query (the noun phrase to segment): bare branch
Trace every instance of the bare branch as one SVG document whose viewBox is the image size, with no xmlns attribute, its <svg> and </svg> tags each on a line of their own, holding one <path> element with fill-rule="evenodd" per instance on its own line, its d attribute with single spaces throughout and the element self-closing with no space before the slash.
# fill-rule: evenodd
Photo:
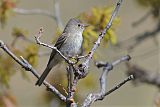
<svg viewBox="0 0 160 107">
<path fill-rule="evenodd" d="M 19 58 L 15 56 L 16 55 L 12 53 L 7 47 L 4 43 L 4 42 L 0 40 L 0 48 L 1 48 L 10 56 L 20 65 L 22 66 L 22 69 L 23 67 L 26 71 L 30 71 L 36 78 L 39 78 L 40 77 L 36 70 L 28 63 L 29 62 L 25 60 L 21 55 L 20 59 L 21 58 L 20 60 Z M 43 83 L 47 88 L 48 90 L 52 92 L 57 96 L 58 96 L 58 98 L 64 102 L 66 102 L 66 97 L 59 92 L 55 87 L 51 85 L 46 81 L 43 82 Z"/>
<path fill-rule="evenodd" d="M 60 15 L 60 10 L 59 6 L 60 8 L 59 4 L 59 0 L 54 0 L 54 8 L 55 18 L 58 28 L 62 31 L 64 29 L 64 25 L 63 27 L 62 21 Z"/>
<path fill-rule="evenodd" d="M 110 71 L 114 68 L 113 67 L 120 63 L 125 61 L 129 61 L 131 59 L 129 55 L 128 55 L 126 56 L 125 56 L 115 61 L 111 64 L 101 62 L 96 64 L 99 69 L 101 65 L 102 68 L 103 66 L 103 70 L 100 78 L 100 92 L 98 93 L 90 93 L 86 98 L 82 105 L 82 107 L 88 107 L 93 103 L 96 101 L 101 100 L 103 100 L 105 96 L 111 93 L 119 88 L 123 85 L 128 81 L 133 79 L 133 76 L 130 76 L 122 82 L 112 89 L 110 91 L 106 92 L 106 76 L 109 72 Z"/>
<path fill-rule="evenodd" d="M 86 59 L 84 63 L 82 63 L 82 65 L 81 70 L 82 68 L 85 72 L 85 76 L 86 75 L 88 74 L 88 70 L 84 70 L 87 69 L 88 69 L 90 60 L 92 59 L 94 53 L 100 44 L 101 40 L 102 40 L 106 33 L 109 29 L 111 26 L 113 21 L 116 16 L 121 5 L 123 0 L 119 0 L 116 6 L 114 11 L 113 12 L 109 21 L 104 30 L 100 33 L 98 38 L 93 47 L 89 53 L 87 58 Z"/>
<path fill-rule="evenodd" d="M 40 41 L 40 37 L 41 37 L 43 32 L 43 28 L 40 28 L 40 30 L 37 35 L 36 37 L 35 35 L 35 39 L 37 43 L 37 44 L 47 47 L 53 49 L 57 51 L 57 54 L 58 52 L 60 56 L 69 64 L 73 65 L 75 63 L 70 60 L 60 52 L 57 48 L 57 47 L 52 46 L 44 43 Z"/>
<path fill-rule="evenodd" d="M 111 65 L 107 63 L 103 66 L 103 70 L 102 74 L 100 78 L 100 82 L 101 90 L 100 88 L 101 92 L 100 90 L 101 94 L 104 94 L 106 90 L 106 76 L 108 73 L 108 72 L 112 70 L 114 66 L 124 61 L 128 61 L 132 58 L 128 55 L 126 56 L 125 56 L 113 62 Z M 97 63 L 97 65 L 98 65 L 98 64 Z"/>
<path fill-rule="evenodd" d="M 157 37 L 160 31 L 160 20 L 157 24 L 156 28 L 150 31 L 145 31 L 144 33 L 136 35 L 130 38 L 119 42 L 118 45 L 118 46 L 126 48 L 130 51 L 134 49 L 135 47 L 140 46 L 138 45 L 144 42 L 144 41 L 148 39 L 152 38 L 154 39 L 152 40 L 157 40 L 155 39 L 154 38 Z"/>
<path fill-rule="evenodd" d="M 69 94 L 71 91 L 72 78 L 72 71 L 71 66 L 68 66 L 67 69 L 67 74 L 68 84 L 67 89 L 68 87 L 68 96 L 69 98 Z"/>
<path fill-rule="evenodd" d="M 149 11 L 143 16 L 138 20 L 131 25 L 134 27 L 136 27 L 143 22 L 152 14 L 152 10 Z"/>
<path fill-rule="evenodd" d="M 159 72 L 155 72 L 153 73 L 152 71 L 148 71 L 136 65 L 128 63 L 126 63 L 127 65 L 128 71 L 127 69 L 127 73 L 126 71 L 127 75 L 134 75 L 135 79 L 133 82 L 135 85 L 138 84 L 143 83 L 156 86 L 156 87 L 160 88 L 160 73 Z"/>
<path fill-rule="evenodd" d="M 60 15 L 59 2 L 58 0 L 54 0 L 54 13 L 52 13 L 46 10 L 38 9 L 29 9 L 15 8 L 13 10 L 14 12 L 22 15 L 42 15 L 47 16 L 55 20 L 59 29 L 62 31 L 64 28 L 63 24 L 62 23 Z"/>
<path fill-rule="evenodd" d="M 26 15 L 37 15 L 35 14 L 47 16 L 53 18 L 55 21 L 56 19 L 56 18 L 53 14 L 48 11 L 39 9 L 24 9 L 18 8 L 14 8 L 13 11 L 19 14 Z"/>
<path fill-rule="evenodd" d="M 69 75 L 67 75 L 69 81 L 68 82 L 68 91 L 67 102 L 66 107 L 76 107 L 77 105 L 74 100 L 74 94 L 76 91 L 76 86 L 78 82 L 78 77 L 74 74 L 74 77 L 72 81 L 72 73 L 74 73 L 74 68 L 73 66 L 69 66 L 69 69 L 68 67 L 67 71 Z"/>
</svg>

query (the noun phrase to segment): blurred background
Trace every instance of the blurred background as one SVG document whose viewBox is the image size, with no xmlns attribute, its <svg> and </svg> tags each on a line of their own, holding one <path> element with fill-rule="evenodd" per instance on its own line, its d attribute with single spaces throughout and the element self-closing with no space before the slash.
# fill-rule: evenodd
<svg viewBox="0 0 160 107">
<path fill-rule="evenodd" d="M 110 89 L 124 79 L 130 74 L 134 74 L 136 78 L 133 82 L 129 82 L 119 89 L 108 96 L 103 100 L 93 104 L 92 107 L 122 107 L 154 107 L 152 106 L 160 107 L 160 97 L 159 93 L 160 79 L 159 68 L 160 52 L 159 48 L 160 42 L 160 0 L 124 0 L 116 18 L 113 23 L 113 25 L 105 37 L 101 45 L 98 49 L 90 65 L 89 75 L 84 79 L 80 80 L 77 87 L 76 98 L 80 105 L 86 95 L 91 92 L 97 92 L 99 88 L 99 78 L 101 70 L 95 67 L 94 62 L 99 61 L 111 62 L 125 55 L 129 54 L 132 58 L 129 63 L 123 63 L 117 66 L 109 73 L 107 81 L 107 89 Z M 44 0 L 0 0 L 0 19 L 1 23 L 0 34 L 0 40 L 3 40 L 12 51 L 18 56 L 22 55 L 34 66 L 37 71 L 41 74 L 45 68 L 48 60 L 49 54 L 51 50 L 45 47 L 39 46 L 35 43 L 34 37 L 38 32 L 40 27 L 44 27 L 44 33 L 41 39 L 44 42 L 50 44 L 54 43 L 58 36 L 63 30 L 63 28 L 69 19 L 75 17 L 81 19 L 82 21 L 91 25 L 84 32 L 84 38 L 85 38 L 82 49 L 83 54 L 87 53 L 92 46 L 100 31 L 105 27 L 118 0 Z M 36 78 L 29 72 L 24 71 L 20 66 L 1 50 L 0 51 L 0 106 L 5 107 L 37 107 L 35 106 L 44 107 L 65 107 L 64 103 L 61 103 L 52 93 L 48 92 L 44 86 L 39 87 L 35 86 Z M 67 81 L 66 76 L 65 63 L 62 64 L 53 69 L 47 79 L 49 81 L 58 88 L 61 92 L 65 94 L 63 88 L 66 88 Z M 35 8 L 44 12 L 49 12 L 48 16 L 42 13 L 32 12 Z M 59 18 L 55 21 L 55 16 Z"/>
</svg>

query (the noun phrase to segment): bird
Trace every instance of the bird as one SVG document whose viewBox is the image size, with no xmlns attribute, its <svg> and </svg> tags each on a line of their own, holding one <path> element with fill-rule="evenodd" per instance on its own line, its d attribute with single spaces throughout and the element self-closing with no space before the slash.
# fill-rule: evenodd
<svg viewBox="0 0 160 107">
<path fill-rule="evenodd" d="M 82 36 L 84 29 L 89 25 L 82 23 L 79 19 L 73 18 L 71 18 L 66 25 L 62 33 L 58 39 L 57 40 L 54 46 L 65 56 L 69 57 L 70 56 L 74 56 L 78 54 L 79 53 L 82 46 L 83 40 L 83 36 Z M 53 49 L 50 56 L 47 66 L 42 74 L 36 83 L 36 85 L 41 86 L 41 85 L 47 76 L 48 74 L 51 70 L 51 69 L 61 62 L 63 61 L 63 59 L 57 51 Z"/>
</svg>

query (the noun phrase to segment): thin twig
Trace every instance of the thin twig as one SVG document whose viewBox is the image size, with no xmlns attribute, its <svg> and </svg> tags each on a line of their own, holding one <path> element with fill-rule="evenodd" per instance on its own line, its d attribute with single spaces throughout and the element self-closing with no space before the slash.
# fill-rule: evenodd
<svg viewBox="0 0 160 107">
<path fill-rule="evenodd" d="M 133 75 L 129 75 L 129 76 L 117 85 L 103 95 L 106 96 L 110 94 L 118 89 L 122 86 L 127 82 L 134 79 L 135 77 Z"/>
<path fill-rule="evenodd" d="M 19 14 L 26 15 L 37 15 L 35 14 L 47 16 L 53 18 L 55 21 L 56 18 L 53 14 L 48 11 L 39 9 L 26 9 L 18 8 L 14 8 L 13 11 Z"/>
<path fill-rule="evenodd" d="M 21 55 L 20 59 L 21 58 L 20 60 L 17 56 L 16 58 L 16 55 L 11 52 L 4 43 L 4 42 L 0 40 L 0 48 L 1 48 L 10 56 L 20 65 L 22 66 L 22 69 L 23 67 L 26 71 L 30 71 L 36 78 L 39 78 L 40 77 L 36 70 L 29 64 L 27 60 L 25 60 Z M 47 88 L 48 90 L 52 92 L 57 96 L 58 96 L 58 98 L 64 102 L 66 102 L 66 97 L 59 92 L 55 87 L 51 85 L 46 81 L 43 82 L 43 83 Z"/>
<path fill-rule="evenodd" d="M 19 39 L 21 39 L 27 42 L 31 43 L 35 43 L 36 42 L 26 37 L 20 36 L 16 36 L 11 43 L 11 46 L 14 47 Z"/>
<path fill-rule="evenodd" d="M 16 36 L 11 43 L 11 46 L 14 47 L 19 37 Z"/>
<path fill-rule="evenodd" d="M 160 22 L 158 22 L 156 28 L 150 31 L 145 31 L 144 33 L 133 36 L 125 40 L 119 42 L 118 45 L 123 48 L 128 48 L 126 49 L 130 51 L 133 50 L 135 47 L 140 46 L 138 45 L 142 43 L 146 40 L 151 38 L 155 39 L 153 38 L 157 37 L 160 31 Z"/>
<path fill-rule="evenodd" d="M 132 24 L 133 27 L 136 27 L 143 22 L 151 15 L 153 11 L 151 10 L 149 11 L 137 21 Z"/>
</svg>

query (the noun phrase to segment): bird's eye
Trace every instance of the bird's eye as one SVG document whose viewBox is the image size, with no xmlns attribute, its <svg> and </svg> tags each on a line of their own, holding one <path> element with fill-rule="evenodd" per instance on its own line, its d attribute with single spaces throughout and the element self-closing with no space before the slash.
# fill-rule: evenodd
<svg viewBox="0 0 160 107">
<path fill-rule="evenodd" d="M 78 28 L 79 27 L 82 25 L 78 24 Z"/>
</svg>

